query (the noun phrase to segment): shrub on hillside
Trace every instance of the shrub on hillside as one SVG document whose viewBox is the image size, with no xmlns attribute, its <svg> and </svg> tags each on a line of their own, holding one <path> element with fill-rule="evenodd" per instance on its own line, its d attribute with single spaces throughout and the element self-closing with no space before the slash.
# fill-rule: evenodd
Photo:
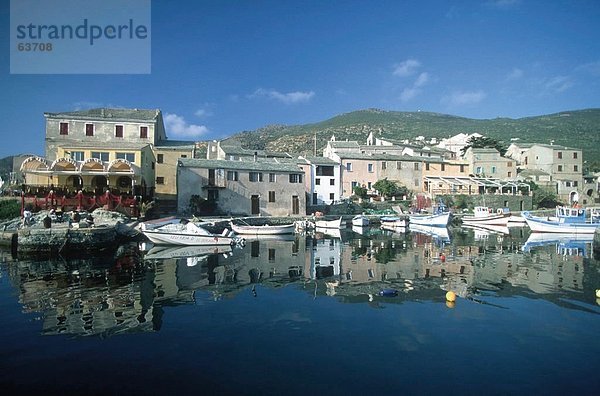
<svg viewBox="0 0 600 396">
<path fill-rule="evenodd" d="M 0 220 L 12 219 L 20 216 L 20 211 L 21 207 L 19 202 L 16 200 L 0 200 Z"/>
</svg>

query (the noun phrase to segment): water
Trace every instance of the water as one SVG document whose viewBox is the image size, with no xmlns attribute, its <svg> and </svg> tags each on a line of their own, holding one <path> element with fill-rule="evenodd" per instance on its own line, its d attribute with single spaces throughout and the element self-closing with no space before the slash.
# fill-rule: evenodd
<svg viewBox="0 0 600 396">
<path fill-rule="evenodd" d="M 0 329 L 0 383 L 4 393 L 88 394 L 329 394 L 524 394 L 596 394 L 599 388 L 600 348 L 600 309 L 594 291 L 600 288 L 600 263 L 593 259 L 590 240 L 539 241 L 529 237 L 524 229 L 510 229 L 510 234 L 458 229 L 449 235 L 433 236 L 415 232 L 405 235 L 372 231 L 362 236 L 347 229 L 335 236 L 296 237 L 290 240 L 249 240 L 245 248 L 211 255 L 171 249 L 142 253 L 134 246 L 121 246 L 119 256 L 74 260 L 17 260 L 0 250 L 0 314 L 3 320 Z M 446 290 L 452 290 L 459 296 L 455 304 L 445 302 Z M 384 289 L 397 289 L 397 297 L 382 297 L 377 294 Z M 187 254 L 197 255 L 190 258 L 167 258 Z"/>
</svg>

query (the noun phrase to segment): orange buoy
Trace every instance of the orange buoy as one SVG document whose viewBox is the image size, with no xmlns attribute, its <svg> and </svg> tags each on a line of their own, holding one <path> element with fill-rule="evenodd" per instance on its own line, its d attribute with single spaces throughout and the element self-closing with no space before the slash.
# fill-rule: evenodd
<svg viewBox="0 0 600 396">
<path fill-rule="evenodd" d="M 456 294 L 452 291 L 448 291 L 446 294 L 446 300 L 449 302 L 455 302 L 456 298 Z"/>
</svg>

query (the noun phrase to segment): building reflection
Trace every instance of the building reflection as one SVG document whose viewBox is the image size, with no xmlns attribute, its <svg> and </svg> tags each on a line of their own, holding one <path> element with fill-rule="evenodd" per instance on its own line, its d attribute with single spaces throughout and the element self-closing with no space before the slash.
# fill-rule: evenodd
<svg viewBox="0 0 600 396">
<path fill-rule="evenodd" d="M 240 293 L 250 293 L 260 298 L 261 288 L 279 288 L 293 283 L 316 296 L 332 296 L 342 302 L 390 303 L 421 300 L 443 300 L 444 290 L 452 290 L 463 298 L 475 298 L 482 292 L 493 292 L 500 296 L 534 295 L 559 303 L 567 293 L 569 299 L 580 300 L 593 289 L 598 280 L 597 263 L 580 247 L 565 248 L 564 242 L 549 241 L 522 249 L 529 236 L 521 229 L 508 233 L 491 233 L 485 238 L 475 237 L 473 230 L 452 230 L 450 238 L 438 238 L 430 233 L 389 234 L 380 232 L 357 234 L 344 229 L 339 237 L 322 234 L 248 240 L 245 247 L 215 252 L 174 249 L 140 252 L 135 245 L 121 246 L 116 257 L 103 257 L 90 260 L 14 261 L 5 264 L 9 277 L 19 294 L 19 301 L 26 313 L 42 313 L 44 334 L 66 334 L 78 336 L 98 335 L 103 336 L 131 332 L 159 331 L 162 325 L 164 308 L 172 306 L 196 303 L 199 298 L 209 301 L 235 297 Z M 390 287 L 400 292 L 397 298 L 379 297 L 378 292 Z"/>
</svg>

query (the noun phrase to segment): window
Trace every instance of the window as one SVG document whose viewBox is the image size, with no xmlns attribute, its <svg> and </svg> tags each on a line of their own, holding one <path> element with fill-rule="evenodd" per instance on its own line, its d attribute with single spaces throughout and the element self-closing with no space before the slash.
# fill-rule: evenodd
<svg viewBox="0 0 600 396">
<path fill-rule="evenodd" d="M 315 181 L 315 185 L 320 185 L 320 178 L 316 178 Z"/>
<path fill-rule="evenodd" d="M 76 161 L 83 161 L 85 160 L 85 156 L 83 151 L 72 151 L 71 154 L 71 158 Z"/>
<path fill-rule="evenodd" d="M 573 159 L 577 159 L 578 157 L 578 153 L 577 152 L 573 152 Z"/>
<path fill-rule="evenodd" d="M 492 166 L 491 169 L 491 173 L 494 174 L 496 173 L 496 166 Z"/>
<path fill-rule="evenodd" d="M 68 135 L 69 124 L 61 122 L 60 124 L 59 131 L 60 135 Z"/>
<path fill-rule="evenodd" d="M 335 185 L 335 179 L 330 179 L 330 185 L 333 186 Z"/>
<path fill-rule="evenodd" d="M 443 162 L 441 165 L 441 171 L 444 172 L 445 170 L 445 165 Z"/>
<path fill-rule="evenodd" d="M 425 165 L 425 170 L 429 171 L 430 169 L 430 165 L 431 164 L 427 163 Z"/>
<path fill-rule="evenodd" d="M 558 155 L 558 159 L 562 159 L 562 152 L 558 152 L 557 155 Z"/>
<path fill-rule="evenodd" d="M 384 170 L 388 169 L 387 168 L 387 163 L 384 161 L 382 161 L 381 165 L 381 169 Z"/>
<path fill-rule="evenodd" d="M 574 165 L 574 172 L 578 172 L 578 165 Z"/>
<path fill-rule="evenodd" d="M 275 202 L 275 191 L 269 191 L 268 196 L 268 202 Z"/>
<path fill-rule="evenodd" d="M 353 163 L 349 162 L 347 163 L 346 164 L 346 170 L 348 171 L 352 171 L 352 164 Z"/>
<path fill-rule="evenodd" d="M 274 173 L 269 173 L 269 182 L 272 183 L 276 182 L 276 174 Z"/>
<path fill-rule="evenodd" d="M 115 137 L 119 138 L 123 138 L 123 125 L 115 125 Z"/>
<path fill-rule="evenodd" d="M 156 184 L 158 184 L 163 185 L 165 181 L 164 178 L 165 177 L 156 177 Z"/>
<path fill-rule="evenodd" d="M 563 166 L 562 165 L 558 165 L 558 172 L 562 172 L 563 170 Z"/>
<path fill-rule="evenodd" d="M 401 170 L 402 168 L 402 163 L 401 161 L 397 161 L 396 164 L 396 166 L 397 170 Z"/>
<path fill-rule="evenodd" d="M 335 200 L 335 193 L 330 193 L 329 198 L 332 202 L 333 201 Z"/>
<path fill-rule="evenodd" d="M 91 158 L 95 158 L 105 162 L 109 161 L 109 153 L 107 152 L 92 152 L 91 154 Z"/>
<path fill-rule="evenodd" d="M 351 184 L 352 191 L 354 191 L 355 187 L 359 186 L 358 185 L 358 182 L 354 181 L 352 181 Z"/>
<path fill-rule="evenodd" d="M 157 154 L 157 163 L 163 163 L 164 161 L 164 154 Z"/>
<path fill-rule="evenodd" d="M 418 171 L 419 169 L 419 163 L 415 162 L 414 165 L 414 170 Z"/>
<path fill-rule="evenodd" d="M 210 201 L 217 201 L 219 196 L 219 191 L 215 189 L 209 189 L 207 193 L 207 200 Z"/>
<path fill-rule="evenodd" d="M 302 183 L 302 175 L 300 174 L 290 174 L 289 177 L 289 182 L 292 183 Z"/>
<path fill-rule="evenodd" d="M 275 249 L 271 248 L 269 248 L 268 251 L 268 260 L 270 261 L 274 261 L 275 259 Z"/>
<path fill-rule="evenodd" d="M 263 174 L 259 172 L 249 172 L 249 181 L 252 182 L 262 182 L 263 180 Z"/>
<path fill-rule="evenodd" d="M 179 157 L 182 158 L 187 158 L 187 155 L 185 154 L 183 154 Z"/>
<path fill-rule="evenodd" d="M 316 166 L 316 175 L 319 176 L 334 176 L 334 167 L 332 166 Z"/>
<path fill-rule="evenodd" d="M 574 186 L 572 187 L 577 187 L 578 185 L 578 181 L 573 181 L 572 185 Z"/>
<path fill-rule="evenodd" d="M 116 154 L 116 158 L 119 159 L 124 159 L 130 162 L 135 162 L 135 153 L 126 153 L 120 152 L 122 153 L 117 152 Z"/>
<path fill-rule="evenodd" d="M 476 167 L 476 172 L 474 173 L 478 174 L 482 174 L 484 172 L 482 172 L 483 170 L 481 166 L 477 166 L 479 167 Z"/>
<path fill-rule="evenodd" d="M 86 136 L 94 136 L 94 124 L 85 124 L 85 130 Z"/>
<path fill-rule="evenodd" d="M 509 170 L 508 175 L 509 178 L 512 177 L 512 171 L 511 173 Z"/>
<path fill-rule="evenodd" d="M 566 181 L 565 184 L 566 187 L 571 187 L 571 182 L 570 181 Z"/>
<path fill-rule="evenodd" d="M 512 167 L 513 165 L 511 161 L 508 161 L 507 163 L 507 167 Z"/>
<path fill-rule="evenodd" d="M 368 182 L 367 187 L 370 191 L 371 189 L 372 183 L 370 182 Z"/>
<path fill-rule="evenodd" d="M 148 138 L 148 127 L 146 126 L 140 126 L 140 138 Z"/>
<path fill-rule="evenodd" d="M 460 168 L 460 172 L 463 173 L 465 172 L 465 165 L 461 165 L 459 166 Z"/>
<path fill-rule="evenodd" d="M 373 171 L 373 164 L 370 163 L 368 164 L 367 165 L 368 172 L 372 173 Z"/>
<path fill-rule="evenodd" d="M 227 173 L 226 177 L 228 181 L 238 181 L 239 179 L 238 172 L 236 171 L 227 171 Z"/>
</svg>

